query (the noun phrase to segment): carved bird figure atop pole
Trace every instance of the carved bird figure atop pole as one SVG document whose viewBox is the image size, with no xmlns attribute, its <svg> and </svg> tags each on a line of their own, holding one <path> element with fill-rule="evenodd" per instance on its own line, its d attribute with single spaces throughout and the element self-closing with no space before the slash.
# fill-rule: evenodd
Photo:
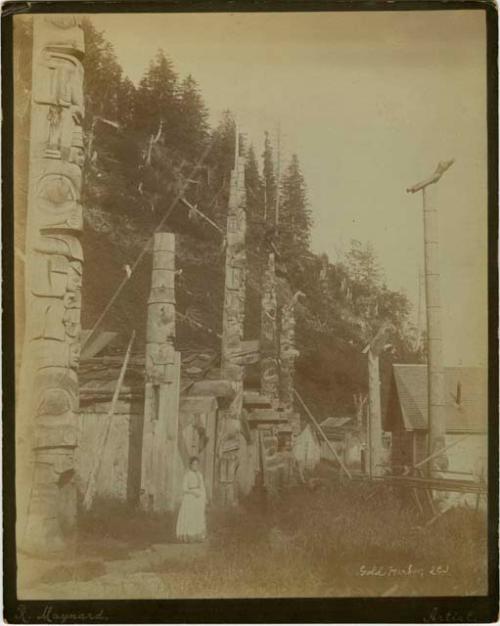
<svg viewBox="0 0 500 626">
<path fill-rule="evenodd" d="M 415 193 L 423 189 L 429 185 L 434 184 L 439 181 L 443 174 L 452 166 L 456 159 L 451 159 L 447 161 L 440 161 L 437 166 L 435 172 L 428 178 L 406 189 L 407 193 Z"/>
</svg>

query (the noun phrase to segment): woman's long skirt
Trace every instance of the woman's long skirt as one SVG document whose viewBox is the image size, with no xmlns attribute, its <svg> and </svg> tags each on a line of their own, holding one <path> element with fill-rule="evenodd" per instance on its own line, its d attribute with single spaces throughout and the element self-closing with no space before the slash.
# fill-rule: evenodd
<svg viewBox="0 0 500 626">
<path fill-rule="evenodd" d="M 197 497 L 192 494 L 184 494 L 177 520 L 176 533 L 178 539 L 183 542 L 193 542 L 205 540 L 206 536 L 205 499 L 203 496 Z"/>
</svg>

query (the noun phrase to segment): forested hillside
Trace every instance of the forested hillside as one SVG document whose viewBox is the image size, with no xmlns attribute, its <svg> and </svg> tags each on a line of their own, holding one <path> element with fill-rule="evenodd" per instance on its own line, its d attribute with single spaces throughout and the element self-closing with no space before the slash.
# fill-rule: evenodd
<svg viewBox="0 0 500 626">
<path fill-rule="evenodd" d="M 92 327 L 159 223 L 176 234 L 178 276 L 176 290 L 178 311 L 177 334 L 179 346 L 219 345 L 217 334 L 221 332 L 226 216 L 230 170 L 234 162 L 235 122 L 229 110 L 215 127 L 209 126 L 207 109 L 194 76 L 179 76 L 166 50 L 157 52 L 137 87 L 126 77 L 110 45 L 88 18 L 84 25 L 86 41 L 85 72 L 85 110 L 86 158 L 83 198 L 85 217 L 84 250 L 85 255 L 82 320 L 84 329 Z M 276 251 L 279 276 L 289 282 L 292 292 L 302 291 L 297 307 L 297 346 L 301 354 L 297 362 L 296 385 L 319 417 L 353 412 L 353 394 L 366 392 L 366 364 L 362 349 L 385 320 L 395 327 L 382 363 L 414 361 L 423 355 L 414 352 L 415 336 L 409 322 L 410 305 L 404 294 L 390 290 L 384 283 L 383 271 L 370 244 L 354 241 L 342 259 L 334 261 L 311 252 L 311 231 L 315 209 L 309 203 L 299 155 L 283 155 L 280 180 L 275 167 L 276 154 L 269 134 L 245 138 L 248 236 L 247 337 L 258 338 L 260 319 L 260 276 L 268 252 Z M 146 305 L 150 283 L 150 256 L 145 254 L 102 323 L 102 329 L 119 330 L 125 343 L 132 329 L 138 331 L 138 347 L 144 340 Z M 23 81 L 24 107 L 17 107 L 17 121 L 28 138 L 30 74 L 29 67 L 30 34 L 28 22 L 23 27 Z M 16 207 L 22 224 L 22 189 Z M 262 155 L 253 147 L 265 141 Z M 27 152 L 21 150 L 18 156 L 27 163 Z"/>
</svg>

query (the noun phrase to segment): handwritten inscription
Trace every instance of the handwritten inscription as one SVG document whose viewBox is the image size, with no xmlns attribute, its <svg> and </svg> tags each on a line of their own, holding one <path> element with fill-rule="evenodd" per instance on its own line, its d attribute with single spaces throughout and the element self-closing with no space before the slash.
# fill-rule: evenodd
<svg viewBox="0 0 500 626">
<path fill-rule="evenodd" d="M 52 623 L 89 623 L 94 622 L 99 623 L 108 621 L 102 610 L 94 612 L 89 611 L 79 612 L 68 612 L 60 611 L 49 605 L 45 605 L 40 613 L 34 613 L 28 610 L 26 605 L 21 604 L 17 608 L 15 616 L 15 621 L 23 623 L 30 623 L 37 622 L 49 624 Z"/>
<path fill-rule="evenodd" d="M 428 617 L 423 618 L 423 623 L 450 623 L 454 622 L 459 623 L 476 622 L 474 612 L 469 610 L 465 614 L 459 611 L 441 610 L 437 607 L 433 607 Z"/>
<path fill-rule="evenodd" d="M 368 577 L 414 577 L 437 576 L 445 576 L 450 575 L 449 565 L 438 564 L 434 564 L 428 567 L 420 567 L 410 564 L 404 567 L 373 565 L 363 565 L 359 567 L 358 575 Z"/>
</svg>

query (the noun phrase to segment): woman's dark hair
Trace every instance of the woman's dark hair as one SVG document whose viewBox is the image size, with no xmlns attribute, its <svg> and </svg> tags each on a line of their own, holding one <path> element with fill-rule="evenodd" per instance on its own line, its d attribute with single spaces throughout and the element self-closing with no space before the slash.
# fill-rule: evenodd
<svg viewBox="0 0 500 626">
<path fill-rule="evenodd" d="M 199 462 L 199 458 L 196 456 L 194 456 L 189 459 L 189 466 L 191 466 L 195 461 Z"/>
</svg>

